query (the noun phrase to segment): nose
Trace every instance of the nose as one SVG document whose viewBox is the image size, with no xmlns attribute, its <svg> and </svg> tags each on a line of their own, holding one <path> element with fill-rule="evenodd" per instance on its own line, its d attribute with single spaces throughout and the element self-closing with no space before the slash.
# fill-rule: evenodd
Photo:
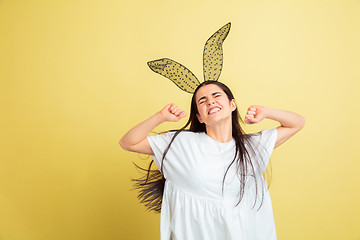
<svg viewBox="0 0 360 240">
<path fill-rule="evenodd" d="M 209 100 L 208 105 L 212 105 L 216 102 L 214 100 Z"/>
</svg>

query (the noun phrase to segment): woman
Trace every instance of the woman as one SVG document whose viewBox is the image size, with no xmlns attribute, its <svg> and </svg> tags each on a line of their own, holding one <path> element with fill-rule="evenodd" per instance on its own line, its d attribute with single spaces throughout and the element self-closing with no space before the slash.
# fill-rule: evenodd
<svg viewBox="0 0 360 240">
<path fill-rule="evenodd" d="M 164 122 L 176 122 L 185 117 L 186 113 L 173 104 L 168 104 L 159 112 L 130 130 L 120 141 L 122 148 L 129 151 L 150 155 L 166 180 L 163 192 L 161 211 L 161 239 L 182 239 L 186 240 L 217 239 L 262 239 L 267 240 L 276 239 L 276 233 L 270 196 L 262 175 L 265 170 L 273 149 L 279 146 L 304 127 L 305 118 L 295 113 L 255 105 L 248 108 L 244 123 L 251 124 L 257 123 L 266 118 L 277 121 L 282 125 L 274 129 L 264 130 L 257 134 L 244 134 L 239 123 L 240 119 L 235 100 L 230 90 L 222 83 L 215 81 L 205 81 L 197 87 L 192 98 L 189 121 L 182 129 L 155 136 L 147 136 L 155 127 Z M 189 130 L 184 129 L 190 124 Z"/>
</svg>

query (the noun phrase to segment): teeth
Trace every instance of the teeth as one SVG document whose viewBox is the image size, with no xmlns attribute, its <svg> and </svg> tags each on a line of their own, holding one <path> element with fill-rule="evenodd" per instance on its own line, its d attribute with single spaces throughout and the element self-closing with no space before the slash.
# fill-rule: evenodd
<svg viewBox="0 0 360 240">
<path fill-rule="evenodd" d="M 221 110 L 221 109 L 217 107 L 215 108 L 210 111 L 209 110 L 209 114 L 215 113 Z"/>
</svg>

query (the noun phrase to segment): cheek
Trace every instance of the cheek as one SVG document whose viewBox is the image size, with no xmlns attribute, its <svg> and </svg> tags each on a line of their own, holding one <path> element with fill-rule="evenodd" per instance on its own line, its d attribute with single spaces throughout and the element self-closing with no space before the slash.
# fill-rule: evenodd
<svg viewBox="0 0 360 240">
<path fill-rule="evenodd" d="M 207 115 L 207 109 L 205 105 L 206 104 L 201 104 L 203 105 L 199 105 L 198 108 L 198 113 L 200 116 L 204 116 Z"/>
<path fill-rule="evenodd" d="M 201 116 L 203 114 L 204 110 L 204 109 L 203 105 L 199 105 L 198 108 L 198 112 Z"/>
<path fill-rule="evenodd" d="M 222 98 L 217 101 L 223 106 L 229 106 L 230 104 L 229 100 L 226 98 Z"/>
</svg>

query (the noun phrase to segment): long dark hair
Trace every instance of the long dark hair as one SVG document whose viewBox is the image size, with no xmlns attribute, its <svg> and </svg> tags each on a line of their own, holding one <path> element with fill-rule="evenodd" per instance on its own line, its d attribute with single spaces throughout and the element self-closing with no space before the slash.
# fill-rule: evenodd
<svg viewBox="0 0 360 240">
<path fill-rule="evenodd" d="M 217 81 L 205 81 L 198 86 L 192 97 L 190 115 L 186 124 L 181 128 L 177 130 L 169 130 L 175 132 L 169 144 L 165 150 L 162 157 L 160 171 L 156 169 L 152 169 L 153 159 L 149 164 L 148 169 L 142 168 L 135 164 L 137 168 L 145 172 L 143 177 L 136 179 L 132 179 L 134 182 L 134 188 L 139 190 L 138 198 L 147 208 L 150 211 L 160 212 L 165 182 L 166 180 L 162 174 L 163 170 L 164 162 L 167 153 L 177 135 L 183 131 L 200 132 L 206 132 L 206 127 L 204 123 L 200 123 L 196 115 L 197 115 L 198 111 L 195 97 L 198 90 L 203 86 L 211 84 L 219 86 L 225 93 L 230 101 L 234 98 L 233 94 L 225 84 Z M 240 125 L 240 122 L 244 123 L 240 117 L 237 107 L 232 113 L 232 136 L 235 141 L 235 153 L 234 158 L 228 167 L 223 178 L 222 187 L 222 192 L 224 189 L 224 182 L 229 169 L 234 164 L 236 164 L 236 168 L 240 181 L 240 189 L 238 205 L 243 198 L 244 194 L 246 181 L 249 176 L 254 178 L 256 191 L 256 196 L 253 208 L 256 204 L 258 193 L 258 183 L 261 183 L 262 188 L 264 188 L 263 180 L 261 182 L 261 169 L 264 169 L 263 161 L 257 162 L 251 161 L 249 150 L 255 155 L 256 153 L 254 149 L 253 144 L 250 140 L 251 134 L 245 134 Z M 262 191 L 262 199 L 261 204 L 258 210 L 260 209 L 263 203 L 264 191 Z M 249 165 L 251 170 L 248 174 L 248 169 Z M 246 142 L 248 146 L 248 150 L 245 146 Z M 189 129 L 186 128 L 190 125 Z"/>
</svg>

